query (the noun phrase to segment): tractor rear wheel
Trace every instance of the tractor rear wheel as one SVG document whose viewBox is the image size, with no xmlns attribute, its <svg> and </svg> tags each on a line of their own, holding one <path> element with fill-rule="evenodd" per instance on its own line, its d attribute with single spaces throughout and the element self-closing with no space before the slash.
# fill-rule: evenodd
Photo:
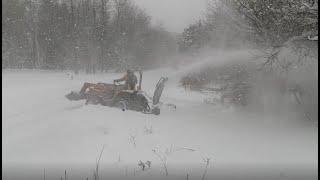
<svg viewBox="0 0 320 180">
<path fill-rule="evenodd" d="M 157 108 L 152 109 L 152 114 L 159 115 L 160 113 L 160 108 L 156 107 Z"/>
</svg>

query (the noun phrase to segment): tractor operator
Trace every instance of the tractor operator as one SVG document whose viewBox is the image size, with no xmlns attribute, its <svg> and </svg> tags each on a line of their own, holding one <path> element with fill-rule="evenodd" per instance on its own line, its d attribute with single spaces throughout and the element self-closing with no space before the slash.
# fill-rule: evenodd
<svg viewBox="0 0 320 180">
<path fill-rule="evenodd" d="M 120 82 L 125 81 L 125 85 L 128 90 L 136 90 L 137 78 L 133 71 L 129 69 L 128 69 L 126 73 L 122 78 L 114 80 L 114 84 L 116 82 Z"/>
</svg>

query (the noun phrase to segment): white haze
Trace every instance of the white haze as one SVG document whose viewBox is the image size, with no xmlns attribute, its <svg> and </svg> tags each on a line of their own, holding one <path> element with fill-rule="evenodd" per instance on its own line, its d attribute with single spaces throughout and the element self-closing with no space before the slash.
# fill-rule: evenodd
<svg viewBox="0 0 320 180">
<path fill-rule="evenodd" d="M 28 70 L 18 70 L 6 69 L 2 71 L 2 150 L 4 179 L 43 179 L 44 168 L 48 179 L 60 179 L 64 174 L 64 170 L 68 170 L 68 180 L 92 178 L 97 158 L 103 146 L 105 147 L 100 164 L 101 179 L 186 179 L 186 174 L 191 179 L 201 179 L 205 168 L 204 158 L 211 158 L 206 179 L 235 179 L 240 180 L 281 179 L 316 179 L 318 175 L 318 126 L 301 116 L 289 104 L 274 88 L 274 81 L 253 82 L 257 92 L 255 97 L 258 102 L 247 108 L 239 108 L 218 103 L 209 105 L 204 102 L 208 95 L 198 92 L 184 90 L 179 84 L 182 77 L 190 73 L 197 73 L 208 67 L 217 67 L 230 63 L 250 62 L 252 64 L 261 63 L 260 53 L 253 49 L 217 50 L 209 49 L 195 56 L 178 56 L 169 60 L 176 67 L 150 70 L 143 73 L 142 89 L 151 96 L 160 77 L 169 77 L 161 98 L 163 105 L 159 116 L 145 114 L 133 111 L 128 111 L 97 105 L 84 105 L 85 101 L 69 101 L 64 96 L 72 90 L 79 90 L 84 82 L 101 82 L 110 83 L 124 74 L 116 73 L 79 74 L 70 79 L 70 72 L 62 71 Z M 154 23 L 162 22 L 165 29 L 171 32 L 182 32 L 184 28 L 200 18 L 205 8 L 205 0 L 134 0 L 138 5 L 151 15 Z M 318 67 L 309 66 L 301 72 L 296 73 L 288 80 L 309 83 L 317 81 Z M 154 148 L 164 153 L 170 149 L 178 151 L 167 156 L 168 176 L 163 175 L 163 164 L 153 152 Z M 151 169 L 139 172 L 138 161 L 152 161 Z M 177 109 L 164 105 L 175 104 Z M 131 138 L 135 136 L 135 146 Z M 153 133 L 145 132 L 151 128 Z"/>
</svg>

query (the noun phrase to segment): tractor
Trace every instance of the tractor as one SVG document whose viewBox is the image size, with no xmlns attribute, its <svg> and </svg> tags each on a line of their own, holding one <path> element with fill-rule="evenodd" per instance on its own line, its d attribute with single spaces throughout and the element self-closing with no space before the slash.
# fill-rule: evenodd
<svg viewBox="0 0 320 180">
<path fill-rule="evenodd" d="M 104 106 L 115 107 L 122 109 L 122 111 L 131 110 L 138 111 L 147 114 L 151 114 L 160 115 L 160 99 L 164 86 L 168 79 L 168 78 L 162 76 L 156 85 L 154 93 L 152 99 L 145 91 L 141 90 L 142 76 L 142 72 L 140 71 L 139 85 L 137 90 L 127 90 L 125 85 L 115 83 L 111 84 L 105 83 L 85 83 L 80 91 L 81 92 L 72 91 L 64 97 L 72 101 L 81 100 L 86 100 L 84 104 L 100 104 Z"/>
</svg>

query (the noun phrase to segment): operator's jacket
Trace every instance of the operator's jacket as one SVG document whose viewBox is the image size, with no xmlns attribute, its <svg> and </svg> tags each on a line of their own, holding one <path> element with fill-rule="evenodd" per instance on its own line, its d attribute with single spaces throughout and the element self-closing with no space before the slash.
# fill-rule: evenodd
<svg viewBox="0 0 320 180">
<path fill-rule="evenodd" d="M 137 78 L 135 74 L 133 73 L 129 73 L 131 74 L 126 73 L 122 78 L 114 80 L 114 82 L 118 82 L 125 81 L 125 84 L 128 90 L 136 90 Z"/>
</svg>

